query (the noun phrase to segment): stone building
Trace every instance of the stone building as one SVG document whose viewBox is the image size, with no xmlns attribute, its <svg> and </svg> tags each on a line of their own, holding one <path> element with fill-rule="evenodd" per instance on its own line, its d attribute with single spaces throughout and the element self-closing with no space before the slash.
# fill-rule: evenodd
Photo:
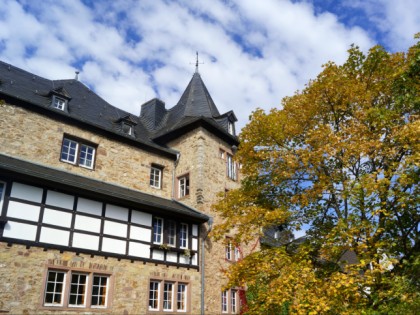
<svg viewBox="0 0 420 315">
<path fill-rule="evenodd" d="M 210 209 L 220 193 L 238 186 L 238 166 L 232 158 L 239 143 L 235 133 L 236 117 L 232 111 L 220 114 L 198 72 L 194 74 L 177 104 L 168 110 L 159 98 L 143 103 L 139 117 L 110 105 L 78 80 L 48 80 L 0 61 L 0 313 L 18 314 L 81 313 L 148 314 L 204 314 L 239 313 L 239 295 L 237 289 L 221 291 L 225 283 L 222 269 L 239 258 L 241 252 L 229 242 L 214 243 L 207 236 L 217 218 Z"/>
</svg>

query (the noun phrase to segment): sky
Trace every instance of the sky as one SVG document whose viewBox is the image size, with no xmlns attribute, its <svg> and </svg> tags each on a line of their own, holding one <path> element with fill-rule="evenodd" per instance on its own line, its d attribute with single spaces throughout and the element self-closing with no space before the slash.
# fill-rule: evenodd
<svg viewBox="0 0 420 315">
<path fill-rule="evenodd" d="M 279 108 L 283 97 L 292 95 L 317 75 L 327 61 L 344 62 L 351 44 L 358 45 L 364 52 L 378 43 L 391 52 L 405 51 L 415 43 L 414 34 L 420 31 L 420 1 L 416 0 L 175 0 L 42 0 L 0 0 L 0 60 L 49 79 L 75 79 L 75 71 L 80 71 L 78 79 L 111 104 L 139 116 L 141 104 L 156 97 L 164 101 L 168 109 L 176 104 L 195 71 L 196 55 L 198 51 L 199 72 L 220 112 L 234 111 L 238 119 L 237 129 L 242 128 L 248 121 L 250 114 L 257 108 L 269 109 L 275 107 Z"/>
</svg>

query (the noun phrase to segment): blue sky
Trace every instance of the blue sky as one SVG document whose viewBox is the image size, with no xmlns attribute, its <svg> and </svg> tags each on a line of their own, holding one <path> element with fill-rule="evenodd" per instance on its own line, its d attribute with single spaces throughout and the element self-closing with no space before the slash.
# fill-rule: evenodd
<svg viewBox="0 0 420 315">
<path fill-rule="evenodd" d="M 245 125 L 251 112 L 258 107 L 268 109 L 281 106 L 281 99 L 300 89 L 321 71 L 321 65 L 330 60 L 341 64 L 346 58 L 346 51 L 353 42 L 365 51 L 375 44 L 382 44 L 389 52 L 406 51 L 414 42 L 413 35 L 420 31 L 420 1 L 416 0 L 289 0 L 180 0 L 176 1 L 162 0 L 45 0 L 41 1 L 23 0 L 0 0 L 0 59 L 21 68 L 50 79 L 65 79 L 74 78 L 76 70 L 80 71 L 79 79 L 111 104 L 138 115 L 142 103 L 154 97 L 160 97 L 169 109 L 176 104 L 195 70 L 195 53 L 199 52 L 200 64 L 199 71 L 220 111 L 235 110 L 239 128 Z"/>
</svg>

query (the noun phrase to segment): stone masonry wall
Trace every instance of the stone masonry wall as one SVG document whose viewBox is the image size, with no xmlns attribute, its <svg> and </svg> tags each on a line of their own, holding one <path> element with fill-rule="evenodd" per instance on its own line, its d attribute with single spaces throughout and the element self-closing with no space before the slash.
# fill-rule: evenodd
<svg viewBox="0 0 420 315">
<path fill-rule="evenodd" d="M 200 273 L 196 270 L 189 270 L 185 268 L 170 267 L 135 261 L 133 263 L 129 260 L 99 257 L 68 252 L 61 253 L 56 250 L 45 251 L 41 248 L 34 247 L 28 248 L 22 245 L 13 245 L 9 247 L 4 243 L 0 243 L 0 313 L 19 314 L 41 314 L 64 313 L 100 314 L 104 313 L 117 314 L 148 314 L 148 298 L 149 280 L 163 278 L 174 281 L 178 280 L 189 284 L 191 307 L 190 314 L 200 314 Z M 103 273 L 110 273 L 112 277 L 109 301 L 112 307 L 106 309 L 58 309 L 53 310 L 42 305 L 44 286 L 44 278 L 46 274 L 47 266 L 58 268 L 65 266 L 70 266 L 92 272 Z"/>
<path fill-rule="evenodd" d="M 190 132 L 171 142 L 169 146 L 181 152 L 181 156 L 175 171 L 177 176 L 187 173 L 190 173 L 190 196 L 184 198 L 179 200 L 213 217 L 215 224 L 219 223 L 221 219 L 211 210 L 211 205 L 219 199 L 219 194 L 227 190 L 234 189 L 239 187 L 239 180 L 235 181 L 227 177 L 226 168 L 226 153 L 224 160 L 220 156 L 220 149 L 232 155 L 232 148 L 226 143 L 206 130 L 202 128 Z M 225 261 L 225 245 L 222 241 L 217 243 L 208 238 L 205 241 L 205 314 L 221 314 L 221 291 L 226 282 L 226 278 L 224 272 L 232 262 Z M 208 226 L 203 225 L 202 235 L 208 234 Z M 245 255 L 249 252 L 250 246 L 241 249 Z"/>
<path fill-rule="evenodd" d="M 23 159 L 53 167 L 95 179 L 127 187 L 167 198 L 172 197 L 172 173 L 174 162 L 172 160 L 144 150 L 139 147 L 133 146 L 112 140 L 81 128 L 49 118 L 16 106 L 4 104 L 0 106 L 0 152 L 6 154 Z M 96 160 L 94 170 L 84 168 L 60 161 L 60 153 L 64 134 L 68 134 L 97 144 Z M 162 189 L 156 189 L 150 186 L 150 169 L 152 162 L 164 166 L 162 184 Z"/>
</svg>

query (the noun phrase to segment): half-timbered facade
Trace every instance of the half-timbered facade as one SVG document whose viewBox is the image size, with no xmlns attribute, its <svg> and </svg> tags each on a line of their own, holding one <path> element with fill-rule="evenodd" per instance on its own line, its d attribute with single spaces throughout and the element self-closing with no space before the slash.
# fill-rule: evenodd
<svg viewBox="0 0 420 315">
<path fill-rule="evenodd" d="M 236 290 L 228 297 L 221 287 L 225 284 L 221 269 L 226 262 L 224 244 L 213 244 L 207 236 L 213 222 L 218 220 L 210 209 L 219 192 L 237 187 L 239 178 L 238 169 L 233 157 L 238 144 L 234 125 L 236 118 L 233 112 L 220 114 L 197 71 L 177 104 L 169 110 L 159 98 L 143 104 L 139 117 L 126 112 L 107 103 L 78 80 L 48 80 L 0 61 L 0 311 L 6 313 L 89 312 L 137 314 L 159 314 L 178 313 L 195 314 L 238 313 L 239 307 Z"/>
</svg>

